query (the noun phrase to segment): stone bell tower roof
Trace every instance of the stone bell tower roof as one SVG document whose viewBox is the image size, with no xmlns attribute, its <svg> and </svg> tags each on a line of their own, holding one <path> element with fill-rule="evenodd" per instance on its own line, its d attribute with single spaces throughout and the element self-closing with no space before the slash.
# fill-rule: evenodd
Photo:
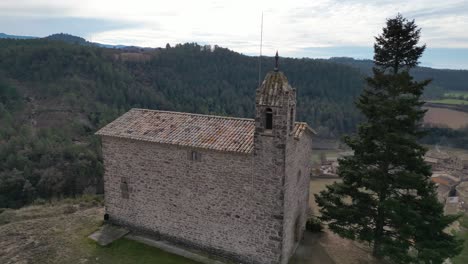
<svg viewBox="0 0 468 264">
<path fill-rule="evenodd" d="M 276 63 L 275 67 L 273 71 L 268 72 L 264 80 L 261 85 L 257 90 L 256 103 L 258 105 L 265 105 L 277 107 L 283 105 L 283 99 L 285 95 L 292 95 L 295 89 L 290 86 L 288 82 L 287 77 L 283 73 L 278 70 L 278 54 L 277 52 L 275 57 Z"/>
</svg>

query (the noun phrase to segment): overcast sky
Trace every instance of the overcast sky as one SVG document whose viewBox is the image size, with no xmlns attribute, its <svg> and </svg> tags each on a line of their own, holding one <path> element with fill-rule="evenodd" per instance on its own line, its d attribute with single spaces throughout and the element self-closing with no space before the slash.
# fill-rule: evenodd
<svg viewBox="0 0 468 264">
<path fill-rule="evenodd" d="M 232 0 L 228 1 L 200 0 L 185 1 L 175 0 L 41 0 L 0 0 L 0 32 L 16 35 L 44 36 L 61 32 L 81 36 L 91 41 L 109 44 L 120 44 L 150 47 L 164 47 L 168 42 L 172 45 L 177 43 L 192 42 L 222 46 L 249 55 L 258 55 L 260 38 L 260 25 L 262 10 L 264 14 L 263 54 L 271 56 L 278 49 L 281 56 L 298 57 L 327 58 L 333 56 L 345 56 L 357 58 L 372 58 L 374 36 L 379 34 L 387 18 L 393 17 L 399 12 L 408 18 L 415 19 L 417 24 L 422 28 L 422 43 L 426 43 L 428 47 L 422 61 L 422 65 L 439 68 L 468 69 L 468 0 L 394 0 L 390 1 L 378 0 L 264 0 Z"/>
</svg>

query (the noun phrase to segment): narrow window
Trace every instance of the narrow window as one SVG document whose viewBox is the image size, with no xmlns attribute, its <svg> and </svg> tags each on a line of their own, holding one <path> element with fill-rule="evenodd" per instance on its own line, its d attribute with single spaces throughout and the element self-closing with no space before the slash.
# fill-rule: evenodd
<svg viewBox="0 0 468 264">
<path fill-rule="evenodd" d="M 301 176 L 301 170 L 299 170 L 297 174 L 297 183 L 299 183 Z"/>
<path fill-rule="evenodd" d="M 291 134 L 293 132 L 294 124 L 294 108 L 291 108 L 290 115 L 290 130 Z"/>
<path fill-rule="evenodd" d="M 128 199 L 129 197 L 129 191 L 127 182 L 126 178 L 121 178 L 121 186 L 120 184 L 121 192 L 121 197 L 125 199 Z"/>
<path fill-rule="evenodd" d="M 299 242 L 302 236 L 302 230 L 300 220 L 300 215 L 297 215 L 296 218 L 294 226 L 294 240 L 295 242 Z"/>
<path fill-rule="evenodd" d="M 269 108 L 267 109 L 266 110 L 266 122 L 265 127 L 266 129 L 270 129 L 271 131 L 273 124 L 273 115 L 272 110 L 273 109 Z"/>
<path fill-rule="evenodd" d="M 201 153 L 200 153 L 196 151 L 191 151 L 190 154 L 189 158 L 191 159 L 189 160 L 196 161 L 200 161 L 201 159 Z"/>
</svg>

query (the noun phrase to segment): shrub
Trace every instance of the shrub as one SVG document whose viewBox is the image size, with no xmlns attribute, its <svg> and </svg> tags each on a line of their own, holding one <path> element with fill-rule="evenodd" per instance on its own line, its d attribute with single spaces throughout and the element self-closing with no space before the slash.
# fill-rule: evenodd
<svg viewBox="0 0 468 264">
<path fill-rule="evenodd" d="M 322 232 L 323 230 L 323 226 L 321 222 L 318 218 L 314 217 L 311 217 L 307 220 L 306 225 L 306 230 L 310 232 L 316 233 L 317 232 Z"/>
<path fill-rule="evenodd" d="M 38 198 L 33 201 L 33 205 L 44 205 L 48 202 L 46 200 L 41 198 Z"/>
</svg>

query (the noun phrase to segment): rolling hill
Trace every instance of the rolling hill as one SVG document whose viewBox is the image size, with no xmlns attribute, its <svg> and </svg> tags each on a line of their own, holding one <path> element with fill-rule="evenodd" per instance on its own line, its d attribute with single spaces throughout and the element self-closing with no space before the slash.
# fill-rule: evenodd
<svg viewBox="0 0 468 264">
<path fill-rule="evenodd" d="M 102 176 L 103 170 L 99 139 L 93 135 L 95 131 L 132 107 L 245 117 L 253 117 L 255 89 L 258 85 L 258 58 L 246 56 L 221 47 L 201 46 L 194 43 L 181 44 L 171 47 L 152 49 L 109 49 L 90 44 L 83 39 L 63 34 L 48 38 L 23 40 L 17 39 L 0 39 L 0 207 L 19 207 L 36 199 L 102 192 Z M 298 119 L 307 122 L 319 132 L 321 137 L 336 138 L 345 133 L 353 132 L 361 118 L 353 103 L 362 90 L 365 73 L 351 66 L 333 60 L 280 58 L 280 70 L 284 71 L 290 82 L 298 91 Z M 449 83 L 450 76 L 444 71 L 435 70 L 434 80 L 451 89 L 456 86 Z M 264 57 L 261 76 L 274 67 L 273 57 Z M 462 73 L 461 82 L 466 77 Z"/>
</svg>

